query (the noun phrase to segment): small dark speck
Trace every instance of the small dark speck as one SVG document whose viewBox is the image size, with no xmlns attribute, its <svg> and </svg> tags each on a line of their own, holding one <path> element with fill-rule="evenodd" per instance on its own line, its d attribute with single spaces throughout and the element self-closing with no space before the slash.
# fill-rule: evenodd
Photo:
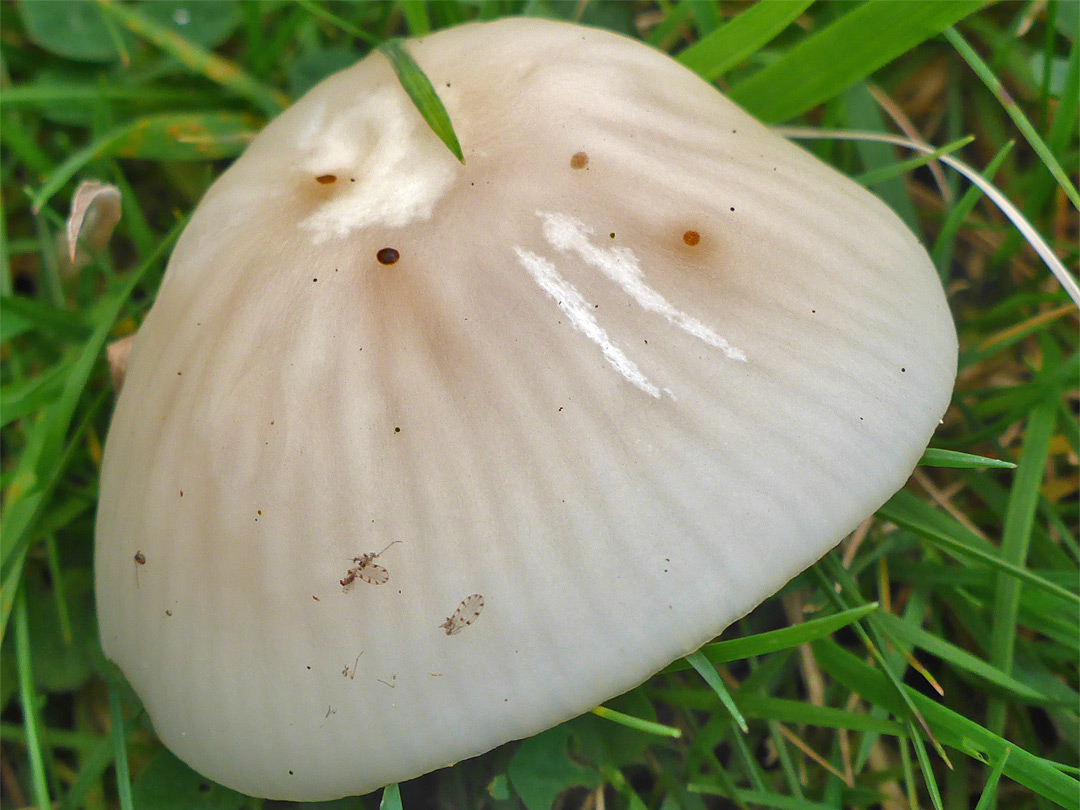
<svg viewBox="0 0 1080 810">
<path fill-rule="evenodd" d="M 391 265 L 395 263 L 399 260 L 400 256 L 399 252 L 393 248 L 388 247 L 380 249 L 377 253 L 376 257 L 379 263 L 385 265 Z"/>
<path fill-rule="evenodd" d="M 350 178 L 350 182 L 355 182 L 355 178 Z"/>
<path fill-rule="evenodd" d="M 812 309 L 811 312 L 812 314 L 816 314 L 816 309 Z"/>
<path fill-rule="evenodd" d="M 134 557 L 134 561 L 139 565 L 145 565 L 146 561 L 145 555 L 141 551 L 137 551 Z"/>
<path fill-rule="evenodd" d="M 312 595 L 313 600 L 318 602 L 321 601 L 316 595 Z"/>
<path fill-rule="evenodd" d="M 558 412 L 562 412 L 564 409 L 561 405 L 558 409 Z"/>
<path fill-rule="evenodd" d="M 737 133 L 737 129 L 732 129 L 732 134 L 736 134 Z"/>
<path fill-rule="evenodd" d="M 184 496 L 184 493 L 182 489 L 180 490 L 179 491 L 179 496 L 182 497 Z"/>
<path fill-rule="evenodd" d="M 736 210 L 734 206 L 733 206 L 728 209 L 732 212 L 736 212 L 734 211 Z"/>
<path fill-rule="evenodd" d="M 182 372 L 178 371 L 177 374 L 177 376 L 182 376 Z"/>
<path fill-rule="evenodd" d="M 337 179 L 336 175 L 328 174 L 320 175 L 315 178 L 318 183 L 325 185 L 334 183 Z"/>
<path fill-rule="evenodd" d="M 864 421 L 864 418 L 863 417 L 859 417 L 860 421 Z"/>
<path fill-rule="evenodd" d="M 309 665 L 305 667 L 307 670 L 311 670 L 313 668 Z"/>
<path fill-rule="evenodd" d="M 290 775 L 294 775 L 294 771 L 293 770 L 289 770 L 288 773 Z"/>
<path fill-rule="evenodd" d="M 169 617 L 170 617 L 173 615 L 171 610 L 170 609 L 166 609 L 165 611 L 165 615 Z"/>
<path fill-rule="evenodd" d="M 609 235 L 609 236 L 611 239 L 615 239 L 616 234 L 613 232 L 612 231 Z"/>
<path fill-rule="evenodd" d="M 445 86 L 448 88 L 452 87 L 451 86 L 451 83 L 449 82 L 447 82 Z"/>
<path fill-rule="evenodd" d="M 313 283 L 318 281 L 318 279 L 317 278 L 313 278 Z"/>
<path fill-rule="evenodd" d="M 906 373 L 906 368 L 904 367 L 902 367 L 901 370 L 902 373 Z"/>
<path fill-rule="evenodd" d="M 262 511 L 261 510 L 257 510 L 257 514 L 261 516 L 262 515 Z"/>
<path fill-rule="evenodd" d="M 395 433 L 399 433 L 401 432 L 401 428 L 399 427 L 395 427 L 394 430 Z"/>
<path fill-rule="evenodd" d="M 200 782 L 197 788 L 199 792 L 204 793 L 210 792 L 211 788 L 211 785 L 205 782 Z"/>
</svg>

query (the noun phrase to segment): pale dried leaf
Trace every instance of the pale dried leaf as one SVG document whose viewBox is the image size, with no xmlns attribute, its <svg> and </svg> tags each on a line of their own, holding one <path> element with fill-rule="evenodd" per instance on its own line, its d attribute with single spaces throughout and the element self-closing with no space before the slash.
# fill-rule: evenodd
<svg viewBox="0 0 1080 810">
<path fill-rule="evenodd" d="M 92 251 L 97 251 L 105 246 L 121 216 L 121 192 L 116 186 L 96 181 L 84 181 L 77 189 L 72 199 L 71 211 L 66 228 L 69 260 L 74 264 L 78 244 L 80 240 Z"/>
</svg>

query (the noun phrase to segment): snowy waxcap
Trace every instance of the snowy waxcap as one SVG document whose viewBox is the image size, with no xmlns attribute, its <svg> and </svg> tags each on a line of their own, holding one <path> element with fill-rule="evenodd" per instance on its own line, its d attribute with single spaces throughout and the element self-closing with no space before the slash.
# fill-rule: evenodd
<svg viewBox="0 0 1080 810">
<path fill-rule="evenodd" d="M 828 550 L 904 483 L 948 404 L 957 359 L 954 328 L 934 268 L 914 236 L 871 194 L 759 124 L 692 73 L 645 45 L 607 32 L 540 20 L 515 19 L 458 27 L 405 44 L 445 103 L 466 157 L 461 166 L 424 122 L 379 53 L 321 83 L 271 124 L 208 192 L 176 247 L 155 304 L 137 336 L 107 443 L 97 527 L 97 589 L 103 649 L 125 671 L 165 744 L 198 771 L 232 788 L 262 796 L 316 801 L 376 789 L 543 730 L 632 687 L 716 635 Z"/>
</svg>

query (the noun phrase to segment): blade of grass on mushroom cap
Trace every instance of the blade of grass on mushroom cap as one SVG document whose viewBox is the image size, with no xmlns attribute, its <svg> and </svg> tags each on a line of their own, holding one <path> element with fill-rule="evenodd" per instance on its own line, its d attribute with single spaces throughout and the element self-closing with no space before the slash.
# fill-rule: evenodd
<svg viewBox="0 0 1080 810">
<path fill-rule="evenodd" d="M 878 608 L 878 603 L 874 602 L 859 607 L 791 626 L 746 637 L 716 642 L 703 646 L 699 651 L 706 661 L 716 664 L 762 655 L 793 647 L 828 635 L 862 618 Z M 664 669 L 663 673 L 683 671 L 692 667 L 687 657 L 677 660 Z"/>
<path fill-rule="evenodd" d="M 284 93 L 262 84 L 235 64 L 187 40 L 175 32 L 160 25 L 134 8 L 122 5 L 111 0 L 98 0 L 99 5 L 107 14 L 115 17 L 135 34 L 149 41 L 184 64 L 212 81 L 251 101 L 268 114 L 273 115 L 288 105 L 291 100 Z"/>
<path fill-rule="evenodd" d="M 398 39 L 391 39 L 382 43 L 378 48 L 389 60 L 402 86 L 427 124 L 460 162 L 465 165 L 464 156 L 448 114 L 430 81 Z"/>
<path fill-rule="evenodd" d="M 920 460 L 918 465 L 925 466 L 948 468 L 975 469 L 983 468 L 994 469 L 1014 469 L 1016 464 L 1002 460 L 950 450 L 935 448 L 927 448 Z"/>
<path fill-rule="evenodd" d="M 994 73 L 956 29 L 950 26 L 943 31 L 945 37 L 1000 102 L 1002 106 L 1069 199 L 1077 209 L 1080 209 L 1080 194 L 1055 156 Z"/>
<path fill-rule="evenodd" d="M 785 29 L 812 4 L 815 0 L 796 0 L 795 2 L 758 4 L 751 6 L 734 18 L 685 49 L 677 57 L 678 61 L 707 80 L 712 81 L 754 53 Z"/>
<path fill-rule="evenodd" d="M 788 120 L 830 98 L 979 8 L 985 0 L 955 0 L 951 2 L 936 0 L 876 0 L 857 6 L 821 30 L 809 36 L 778 59 L 732 88 L 730 98 L 767 123 Z"/>
</svg>

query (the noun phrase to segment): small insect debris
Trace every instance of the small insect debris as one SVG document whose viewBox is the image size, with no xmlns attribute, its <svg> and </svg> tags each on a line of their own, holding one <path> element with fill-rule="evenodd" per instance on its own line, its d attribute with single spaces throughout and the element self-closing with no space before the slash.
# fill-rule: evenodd
<svg viewBox="0 0 1080 810">
<path fill-rule="evenodd" d="M 445 630 L 447 636 L 454 635 L 461 632 L 463 628 L 473 623 L 479 616 L 484 606 L 484 597 L 479 594 L 472 594 L 462 601 L 453 614 L 446 619 L 439 627 Z"/>
<path fill-rule="evenodd" d="M 133 558 L 136 566 L 142 566 L 146 564 L 146 559 L 144 554 L 139 550 L 137 550 Z M 135 571 L 136 587 L 139 588 L 139 584 L 138 567 L 136 567 Z"/>
<path fill-rule="evenodd" d="M 362 656 L 363 652 L 362 650 L 356 657 L 351 668 L 347 664 L 343 667 L 342 676 L 354 681 L 359 659 Z"/>
<path fill-rule="evenodd" d="M 390 682 L 382 679 L 375 679 L 380 683 L 381 683 L 391 688 L 396 688 L 396 673 L 392 674 Z"/>
<path fill-rule="evenodd" d="M 385 567 L 373 562 L 393 545 L 402 541 L 396 539 L 380 551 L 366 553 L 352 559 L 353 567 L 349 569 L 345 577 L 339 581 L 344 593 L 348 593 L 357 579 L 375 585 L 382 585 L 389 581 L 389 572 Z"/>
</svg>

